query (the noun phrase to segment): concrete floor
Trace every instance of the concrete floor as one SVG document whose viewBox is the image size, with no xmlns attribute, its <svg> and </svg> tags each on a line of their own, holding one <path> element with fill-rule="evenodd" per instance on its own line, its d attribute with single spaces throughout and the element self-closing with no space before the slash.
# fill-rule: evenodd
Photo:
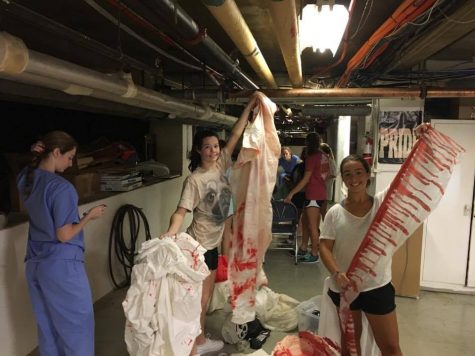
<svg viewBox="0 0 475 356">
<path fill-rule="evenodd" d="M 475 355 L 475 296 L 422 291 L 419 299 L 397 298 L 397 311 L 401 345 L 404 355 L 415 356 L 436 356 Z M 286 294 L 298 300 L 306 300 L 321 293 L 323 281 L 328 274 L 321 263 L 315 264 L 300 264 L 295 266 L 287 251 L 274 250 L 267 253 L 265 268 L 270 283 L 269 287 L 276 292 Z M 95 304 L 96 326 L 96 356 L 128 356 L 123 338 L 124 320 L 121 304 L 126 292 L 124 289 L 110 293 Z M 207 318 L 207 330 L 214 338 L 220 338 L 221 324 L 225 317 L 225 312 L 217 311 Z M 270 354 L 276 343 L 287 334 L 273 331 L 262 349 Z M 232 354 L 238 352 L 233 345 L 227 345 L 220 353 Z M 37 350 L 29 356 L 38 355 Z"/>
</svg>

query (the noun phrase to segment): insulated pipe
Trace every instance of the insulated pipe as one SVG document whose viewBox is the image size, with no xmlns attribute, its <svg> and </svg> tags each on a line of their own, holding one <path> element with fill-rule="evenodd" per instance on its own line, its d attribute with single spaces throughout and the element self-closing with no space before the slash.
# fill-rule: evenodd
<svg viewBox="0 0 475 356">
<path fill-rule="evenodd" d="M 295 89 L 303 86 L 301 62 L 299 42 L 299 31 L 297 19 L 295 0 L 269 0 L 269 8 L 272 20 L 274 24 L 274 28 L 283 56 L 289 76 L 290 82 Z"/>
<path fill-rule="evenodd" d="M 447 98 L 470 97 L 475 97 L 475 89 L 469 88 L 442 88 L 427 88 L 344 88 L 322 89 L 289 89 L 267 90 L 261 90 L 266 96 L 272 99 L 283 98 Z M 229 93 L 229 101 L 238 101 L 234 99 L 246 98 L 253 94 L 251 91 L 242 91 L 234 93 Z"/>
<path fill-rule="evenodd" d="M 209 10 L 225 31 L 256 73 L 265 83 L 268 88 L 278 88 L 274 78 L 250 30 L 243 17 L 234 0 L 202 0 Z"/>
<path fill-rule="evenodd" d="M 173 0 L 154 0 L 147 4 L 156 8 L 157 14 L 173 28 L 177 31 L 178 35 L 183 39 L 192 40 L 194 45 L 200 45 L 204 47 L 205 51 L 209 52 L 210 56 L 221 64 L 226 72 L 232 75 L 235 75 L 237 80 L 246 87 L 254 89 L 260 88 L 253 82 L 238 68 L 236 63 L 205 33 L 181 7 Z"/>
<path fill-rule="evenodd" d="M 45 29 L 49 32 L 56 34 L 74 43 L 89 49 L 116 62 L 120 57 L 120 61 L 134 68 L 152 73 L 163 78 L 163 74 L 156 68 L 141 62 L 130 56 L 115 49 L 113 49 L 89 37 L 82 33 L 65 26 L 55 21 L 12 1 L 5 2 L 0 0 L 0 10 L 5 12 L 8 17 L 15 17 L 22 21 Z M 182 84 L 168 80 L 164 78 L 164 83 L 175 88 L 182 88 Z"/>
<path fill-rule="evenodd" d="M 25 83 L 42 86 L 62 91 L 69 94 L 89 96 L 134 106 L 147 108 L 153 110 L 171 113 L 170 118 L 177 117 L 186 117 L 208 122 L 229 126 L 235 122 L 237 118 L 212 111 L 209 107 L 191 104 L 159 93 L 149 89 L 137 86 L 128 78 L 123 79 L 106 75 L 65 61 L 29 50 L 25 45 L 22 40 L 2 31 L 0 37 L 0 77 Z"/>
<path fill-rule="evenodd" d="M 301 112 L 305 116 L 332 115 L 345 116 L 365 116 L 370 115 L 372 110 L 370 106 L 366 105 L 322 105 L 318 106 L 314 106 L 306 107 L 308 106 L 303 107 Z"/>
</svg>

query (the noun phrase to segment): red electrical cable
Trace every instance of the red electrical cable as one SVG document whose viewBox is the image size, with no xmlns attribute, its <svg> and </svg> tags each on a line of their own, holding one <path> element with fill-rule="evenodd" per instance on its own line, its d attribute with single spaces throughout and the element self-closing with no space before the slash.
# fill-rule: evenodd
<svg viewBox="0 0 475 356">
<path fill-rule="evenodd" d="M 352 73 L 360 64 L 377 44 L 384 38 L 396 30 L 419 16 L 434 4 L 436 0 L 427 0 L 423 1 L 405 0 L 385 22 L 379 27 L 350 60 L 347 64 L 347 68 L 341 77 L 336 86 L 341 87 L 346 86 Z M 366 64 L 366 67 L 373 62 L 387 47 L 387 45 L 382 47 L 370 59 Z"/>
</svg>

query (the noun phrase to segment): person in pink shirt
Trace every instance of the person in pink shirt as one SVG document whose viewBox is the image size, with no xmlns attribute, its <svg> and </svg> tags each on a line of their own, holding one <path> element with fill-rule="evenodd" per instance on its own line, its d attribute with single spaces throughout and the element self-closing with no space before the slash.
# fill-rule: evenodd
<svg viewBox="0 0 475 356">
<path fill-rule="evenodd" d="M 305 187 L 305 194 L 304 213 L 306 217 L 312 245 L 311 251 L 307 251 L 308 242 L 308 238 L 303 237 L 300 246 L 299 255 L 303 255 L 302 262 L 311 263 L 316 263 L 319 259 L 318 253 L 319 239 L 319 228 L 321 217 L 321 209 L 326 197 L 325 179 L 329 169 L 328 158 L 320 149 L 321 137 L 316 133 L 309 133 L 306 138 L 306 146 L 307 158 L 305 162 L 305 172 L 303 177 L 297 185 L 292 189 L 284 200 L 286 202 L 290 202 L 295 194 Z"/>
</svg>

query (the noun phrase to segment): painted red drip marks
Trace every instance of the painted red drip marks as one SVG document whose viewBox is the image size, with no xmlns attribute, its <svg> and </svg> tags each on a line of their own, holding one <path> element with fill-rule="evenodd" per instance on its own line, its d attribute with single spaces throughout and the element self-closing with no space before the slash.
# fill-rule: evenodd
<svg viewBox="0 0 475 356">
<path fill-rule="evenodd" d="M 292 26 L 290 30 L 290 35 L 292 39 L 296 37 L 298 33 L 298 31 L 296 27 L 297 26 Z"/>
<path fill-rule="evenodd" d="M 398 203 L 402 206 L 403 202 L 406 206 L 407 204 L 413 211 L 417 211 L 417 206 L 410 201 L 405 200 L 406 197 L 402 195 L 400 195 L 397 200 Z"/>
<path fill-rule="evenodd" d="M 306 331 L 302 331 L 297 335 L 289 335 L 277 343 L 271 354 L 275 356 L 334 356 L 341 355 L 341 349 L 335 342 L 327 338 Z"/>
<path fill-rule="evenodd" d="M 407 217 L 411 217 L 415 222 L 420 223 L 421 223 L 421 220 L 409 210 L 403 207 L 398 201 L 394 201 L 393 204 L 393 209 Z"/>
<path fill-rule="evenodd" d="M 437 161 L 432 159 L 432 154 L 428 152 L 423 152 L 422 156 L 427 159 L 428 163 L 428 164 L 432 164 L 435 167 L 441 172 L 445 170 L 444 166 Z"/>
<path fill-rule="evenodd" d="M 249 258 L 253 260 L 257 258 L 257 248 L 249 248 L 247 249 L 247 253 L 249 257 Z"/>
<path fill-rule="evenodd" d="M 438 175 L 430 170 L 427 165 L 428 161 L 423 159 L 419 159 L 416 161 L 418 164 L 418 168 L 422 170 L 427 174 L 433 178 L 437 178 L 438 176 Z"/>
<path fill-rule="evenodd" d="M 231 304 L 233 308 L 235 308 L 238 297 L 246 291 L 255 288 L 256 282 L 256 277 L 252 277 L 244 281 L 242 284 L 238 284 L 233 282 L 232 287 L 231 300 Z"/>
<path fill-rule="evenodd" d="M 363 283 L 376 275 L 373 267 L 377 264 L 382 256 L 391 256 L 396 250 L 415 230 L 434 208 L 442 196 L 456 161 L 464 149 L 448 137 L 431 128 L 418 140 L 390 186 L 389 190 L 350 265 L 347 275 L 352 283 L 350 287 L 343 289 L 341 294 L 340 317 L 342 329 L 345 335 L 345 341 L 351 356 L 356 355 L 356 349 L 355 336 L 352 318 L 349 308 L 350 303 L 356 298 Z"/>
<path fill-rule="evenodd" d="M 412 183 L 408 180 L 406 180 L 405 183 L 411 188 L 415 191 L 422 194 L 426 199 L 431 200 L 432 200 L 431 196 L 425 192 L 421 189 L 418 188 Z M 427 205 L 428 207 L 428 204 Z"/>
<path fill-rule="evenodd" d="M 370 264 L 374 264 L 375 262 L 375 260 L 370 258 L 370 257 L 366 255 L 362 255 L 362 259 L 363 259 L 367 260 Z"/>
<path fill-rule="evenodd" d="M 385 220 L 393 227 L 396 232 L 398 228 L 400 230 L 406 235 L 408 235 L 409 234 L 407 229 L 406 229 L 402 223 L 401 219 L 399 219 L 388 211 L 386 214 L 386 218 Z"/>
<path fill-rule="evenodd" d="M 377 228 L 369 231 L 369 236 L 378 241 L 381 241 L 381 239 L 394 245 L 395 246 L 397 246 L 396 240 L 395 242 L 388 233 L 380 228 L 379 229 L 379 225 L 375 227 Z M 380 243 L 384 244 L 386 243 L 382 242 Z"/>
<path fill-rule="evenodd" d="M 183 253 L 184 253 L 188 254 L 191 258 L 191 262 L 189 266 L 196 271 L 200 264 L 200 255 L 197 250 L 199 248 L 197 247 L 193 250 L 191 250 L 184 248 L 181 249 Z"/>
<path fill-rule="evenodd" d="M 411 193 L 407 188 L 403 186 L 399 186 L 398 189 L 399 193 L 406 195 L 407 197 L 412 199 L 421 206 L 424 210 L 428 212 L 430 211 L 430 207 L 423 201 L 418 197 Z"/>
<path fill-rule="evenodd" d="M 238 260 L 234 260 L 232 263 L 232 269 L 235 271 L 240 271 L 256 269 L 257 267 L 257 261 L 251 261 L 245 260 L 247 261 Z"/>
</svg>

